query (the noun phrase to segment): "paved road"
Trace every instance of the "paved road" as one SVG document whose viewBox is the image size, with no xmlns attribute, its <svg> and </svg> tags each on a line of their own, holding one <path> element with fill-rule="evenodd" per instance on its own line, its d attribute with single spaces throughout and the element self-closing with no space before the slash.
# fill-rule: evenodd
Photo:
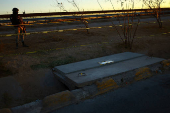
<svg viewBox="0 0 170 113">
<path fill-rule="evenodd" d="M 92 99 L 87 100 L 83 101 L 78 104 L 75 104 L 64 107 L 50 113 L 169 113 L 170 111 L 170 72 L 168 72 L 168 73 L 160 75 L 158 75 L 148 79 L 140 81 L 122 88 L 120 88 L 114 91 L 109 92 L 106 94 L 100 95 Z"/>
<path fill-rule="evenodd" d="M 79 24 L 77 23 L 76 25 L 76 23 L 72 25 L 66 23 L 62 23 L 64 24 L 58 25 L 56 23 L 56 26 L 48 27 L 31 28 L 27 28 L 27 32 L 29 33 L 30 32 L 36 32 L 34 31 L 38 32 L 43 31 L 60 30 L 67 29 L 83 28 L 85 27 L 84 24 L 80 23 Z M 119 23 L 119 21 L 115 20 L 117 21 L 113 20 L 115 21 L 111 20 L 111 18 L 109 21 L 109 18 L 107 22 L 98 22 L 96 23 L 95 21 L 91 23 L 88 24 L 90 28 L 91 27 L 95 27 L 108 26 L 112 25 L 112 21 L 113 21 L 115 25 L 118 25 Z M 149 18 L 140 19 L 140 22 L 152 22 L 152 21 L 156 22 L 156 21 L 155 17 L 147 17 Z M 11 30 L 11 31 L 9 30 L 7 31 L 0 31 L 0 34 L 6 34 L 10 33 L 8 34 L 12 34 L 15 32 Z M 169 20 L 170 18 L 169 16 L 165 16 L 164 18 L 163 16 L 161 17 L 162 21 Z M 134 19 L 134 22 L 137 22 L 138 20 L 139 19 Z M 120 21 L 120 23 L 123 23 L 123 21 Z"/>
</svg>

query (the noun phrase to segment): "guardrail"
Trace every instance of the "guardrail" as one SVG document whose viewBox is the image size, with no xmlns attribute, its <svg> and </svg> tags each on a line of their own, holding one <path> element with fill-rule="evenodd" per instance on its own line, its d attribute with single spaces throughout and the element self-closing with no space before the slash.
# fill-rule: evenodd
<svg viewBox="0 0 170 113">
<path fill-rule="evenodd" d="M 152 9 L 134 9 L 130 10 L 110 10 L 96 11 L 87 11 L 73 12 L 58 12 L 44 13 L 37 13 L 23 14 L 18 14 L 22 17 L 26 17 L 39 16 L 45 16 L 60 15 L 70 15 L 85 14 L 91 14 L 100 13 L 98 14 L 102 13 L 101 14 L 109 13 L 124 12 L 135 12 L 133 11 L 140 12 L 150 12 L 154 10 Z M 0 15 L 0 18 L 9 18 L 10 16 L 10 14 L 5 14 L 7 15 Z M 162 11 L 170 10 L 170 8 L 161 8 L 161 12 Z M 155 8 L 158 10 L 160 9 Z"/>
<path fill-rule="evenodd" d="M 84 20 L 95 19 L 104 18 L 102 19 L 109 18 L 114 18 L 128 16 L 147 16 L 154 15 L 154 13 L 152 12 L 143 12 L 139 13 L 128 13 L 128 15 L 126 14 L 107 14 L 93 15 L 77 16 L 70 16 L 54 17 L 50 17 L 40 18 L 36 18 L 24 19 L 22 20 L 29 22 L 29 21 L 38 22 L 42 22 L 40 23 L 46 22 L 44 23 L 58 22 L 73 21 L 79 21 L 83 19 Z M 0 20 L 0 24 L 1 22 L 0 26 L 10 26 L 11 21 L 9 20 Z M 169 12 L 161 12 L 160 15 L 166 14 L 170 14 L 170 10 Z M 4 23 L 8 23 L 8 25 L 7 25 Z M 4 24 L 6 25 L 3 25 Z"/>
</svg>

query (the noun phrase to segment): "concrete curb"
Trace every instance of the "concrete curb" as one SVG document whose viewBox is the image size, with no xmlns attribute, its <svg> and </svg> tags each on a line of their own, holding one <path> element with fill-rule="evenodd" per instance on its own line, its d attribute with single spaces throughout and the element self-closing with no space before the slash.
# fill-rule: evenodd
<svg viewBox="0 0 170 113">
<path fill-rule="evenodd" d="M 47 113 L 51 111 L 61 107 L 66 106 L 75 102 L 75 97 L 70 91 L 66 90 L 66 91 L 61 92 L 48 96 L 43 99 L 43 106 L 42 113 Z"/>
<path fill-rule="evenodd" d="M 106 78 L 101 81 L 98 81 L 95 83 L 97 87 L 98 91 L 99 92 L 95 95 L 98 95 L 104 93 L 108 91 L 119 87 L 115 81 L 111 78 Z"/>
<path fill-rule="evenodd" d="M 19 106 L 12 108 L 11 109 L 12 113 L 40 113 L 40 112 L 42 108 L 42 100 L 37 100 L 37 101 L 22 105 L 23 106 Z"/>
<path fill-rule="evenodd" d="M 68 90 L 51 95 L 46 97 L 42 100 L 41 100 L 34 102 L 29 103 L 24 105 L 15 107 L 10 109 L 11 108 L 5 108 L 0 110 L 0 113 L 47 113 L 57 109 L 74 103 L 78 103 L 80 101 L 105 93 L 109 91 L 111 91 L 120 87 L 123 87 L 134 82 L 151 77 L 152 76 L 162 73 L 167 70 L 170 70 L 170 58 L 169 60 L 165 60 L 159 63 L 158 63 L 137 69 L 127 72 L 118 75 L 114 75 L 114 76 L 109 78 L 105 78 L 96 82 L 96 83 L 89 86 L 86 86 L 80 89 L 77 89 L 69 91 Z"/>
<path fill-rule="evenodd" d="M 135 82 L 136 81 L 146 78 L 153 76 L 152 75 L 151 69 L 147 67 L 142 67 L 144 68 L 139 68 L 136 73 L 135 76 L 134 80 L 135 78 Z"/>
</svg>

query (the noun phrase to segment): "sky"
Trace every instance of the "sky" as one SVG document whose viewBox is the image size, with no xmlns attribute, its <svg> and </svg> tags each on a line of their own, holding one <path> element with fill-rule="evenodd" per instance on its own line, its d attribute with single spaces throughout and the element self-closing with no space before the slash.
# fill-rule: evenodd
<svg viewBox="0 0 170 113">
<path fill-rule="evenodd" d="M 38 13 L 59 12 L 64 10 L 62 9 L 60 9 L 60 4 L 58 5 L 56 1 L 57 0 L 0 0 L 0 14 L 11 14 L 14 7 L 19 9 L 19 12 L 20 14 L 24 12 L 25 10 L 25 13 Z M 133 7 L 133 3 L 131 2 L 122 3 L 119 1 L 132 1 L 130 0 L 111 0 L 112 2 L 111 4 L 110 0 L 74 0 L 76 3 L 80 11 L 86 11 L 103 10 L 113 10 L 113 6 L 115 10 L 118 10 L 124 8 L 124 9 L 129 8 L 129 9 Z M 77 11 L 79 10 L 66 0 L 58 0 L 59 3 L 63 3 L 61 4 L 63 5 L 65 10 L 70 11 Z M 134 8 L 147 8 L 143 3 L 138 1 L 139 0 L 131 0 L 134 1 Z M 170 7 L 170 0 L 164 0 L 164 1 L 161 5 L 161 7 Z M 68 0 L 71 1 L 73 0 Z M 117 2 L 118 1 L 120 2 Z"/>
</svg>

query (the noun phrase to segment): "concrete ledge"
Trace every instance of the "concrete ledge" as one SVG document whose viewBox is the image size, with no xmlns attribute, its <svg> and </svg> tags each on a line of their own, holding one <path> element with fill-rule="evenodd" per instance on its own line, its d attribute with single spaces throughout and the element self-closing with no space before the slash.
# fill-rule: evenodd
<svg viewBox="0 0 170 113">
<path fill-rule="evenodd" d="M 56 72 L 55 73 L 53 69 L 52 73 L 53 71 L 54 76 L 58 79 L 70 89 L 68 90 L 72 90 L 76 89 L 75 85 L 73 85 L 72 81 L 71 81 L 67 78 L 63 76 Z M 57 75 L 57 76 L 56 77 L 56 75 Z M 66 81 L 67 81 L 67 82 L 66 83 Z"/>
<path fill-rule="evenodd" d="M 96 95 L 97 93 L 98 95 L 98 91 L 99 92 L 97 87 L 96 84 L 94 84 L 92 85 L 83 87 L 82 89 L 87 92 L 89 93 L 90 97 L 92 97 Z"/>
<path fill-rule="evenodd" d="M 55 68 L 54 71 L 58 73 L 54 73 L 54 74 L 62 79 L 63 79 L 65 85 L 69 87 L 72 85 L 75 87 L 76 88 L 81 88 L 90 85 L 94 84 L 99 80 L 106 78 L 112 77 L 126 72 L 135 70 L 136 69 L 150 65 L 157 63 L 159 63 L 166 59 L 160 58 L 155 58 L 157 57 L 149 58 L 147 56 L 140 54 L 136 54 L 128 52 L 129 53 L 124 52 L 126 53 L 111 55 L 113 56 L 108 56 L 110 59 L 110 61 L 115 61 L 117 57 L 121 57 L 119 59 L 119 61 L 112 63 L 106 64 L 101 66 L 95 61 L 99 61 L 105 57 L 98 58 L 90 60 L 91 61 L 94 63 L 88 64 L 88 62 L 83 61 L 75 63 L 71 64 L 69 64 L 73 66 L 64 65 L 60 67 L 56 67 L 56 70 L 58 69 L 62 69 L 61 70 L 55 71 Z M 68 70 L 74 70 L 79 69 L 74 67 L 83 67 L 86 69 L 79 71 L 79 70 L 75 72 L 75 71 L 63 74 L 56 74 L 59 73 L 61 72 L 59 71 L 68 72 Z M 126 55 L 128 55 L 132 58 L 130 59 L 125 59 Z M 82 65 L 78 65 L 82 63 L 83 62 L 87 65 L 86 66 Z M 143 76 L 141 75 L 135 79 L 140 79 L 139 77 Z M 72 84 L 70 85 L 67 85 L 66 83 Z M 94 67 L 90 68 L 93 64 Z M 81 76 L 78 74 L 83 73 Z M 87 69 L 88 65 L 90 67 Z M 122 55 L 122 54 L 124 54 L 123 58 Z M 135 56 L 138 55 L 138 57 Z M 111 58 L 114 57 L 114 59 Z M 107 59 L 106 60 L 107 62 Z M 69 69 L 70 68 L 72 69 Z M 60 77 L 61 76 L 63 77 Z"/>
<path fill-rule="evenodd" d="M 46 113 L 48 112 L 59 108 L 73 103 L 76 102 L 75 96 L 69 91 L 67 90 L 62 92 L 61 92 L 48 96 L 43 99 L 43 106 L 42 113 Z"/>
<path fill-rule="evenodd" d="M 86 98 L 90 96 L 89 92 L 87 91 L 82 90 L 84 89 L 76 89 L 71 91 L 75 97 L 76 98 L 76 102 L 77 102 Z"/>
<path fill-rule="evenodd" d="M 10 109 L 8 108 L 3 108 L 5 109 L 0 109 L 0 113 L 12 113 Z"/>
<path fill-rule="evenodd" d="M 160 63 L 163 65 L 163 68 L 168 69 L 170 68 L 170 59 L 166 60 L 165 60 Z"/>
<path fill-rule="evenodd" d="M 106 78 L 101 81 L 98 81 L 95 83 L 97 87 L 99 92 L 98 91 L 97 95 L 100 94 L 104 93 L 112 89 L 117 88 L 119 87 L 115 81 L 111 78 Z"/>
<path fill-rule="evenodd" d="M 120 87 L 128 84 L 134 82 L 134 79 L 136 70 L 133 70 L 126 72 L 113 76 L 112 79 L 116 82 L 119 87 L 120 85 Z"/>
<path fill-rule="evenodd" d="M 142 79 L 147 78 L 152 76 L 151 69 L 147 67 L 142 67 L 144 68 L 139 68 L 136 73 L 135 76 L 135 81 L 141 80 Z"/>
<path fill-rule="evenodd" d="M 64 65 L 54 67 L 54 70 L 58 72 L 60 74 L 66 76 L 66 74 L 77 72 L 84 70 L 86 70 L 94 68 L 100 67 L 102 66 L 97 63 L 99 62 L 103 62 L 101 61 L 109 60 L 109 59 L 114 61 L 114 63 L 116 63 L 124 61 L 135 58 L 137 58 L 145 55 L 142 54 L 129 52 L 122 52 L 124 53 L 120 53 L 107 56 L 96 58 L 88 60 L 77 62 Z"/>
</svg>

